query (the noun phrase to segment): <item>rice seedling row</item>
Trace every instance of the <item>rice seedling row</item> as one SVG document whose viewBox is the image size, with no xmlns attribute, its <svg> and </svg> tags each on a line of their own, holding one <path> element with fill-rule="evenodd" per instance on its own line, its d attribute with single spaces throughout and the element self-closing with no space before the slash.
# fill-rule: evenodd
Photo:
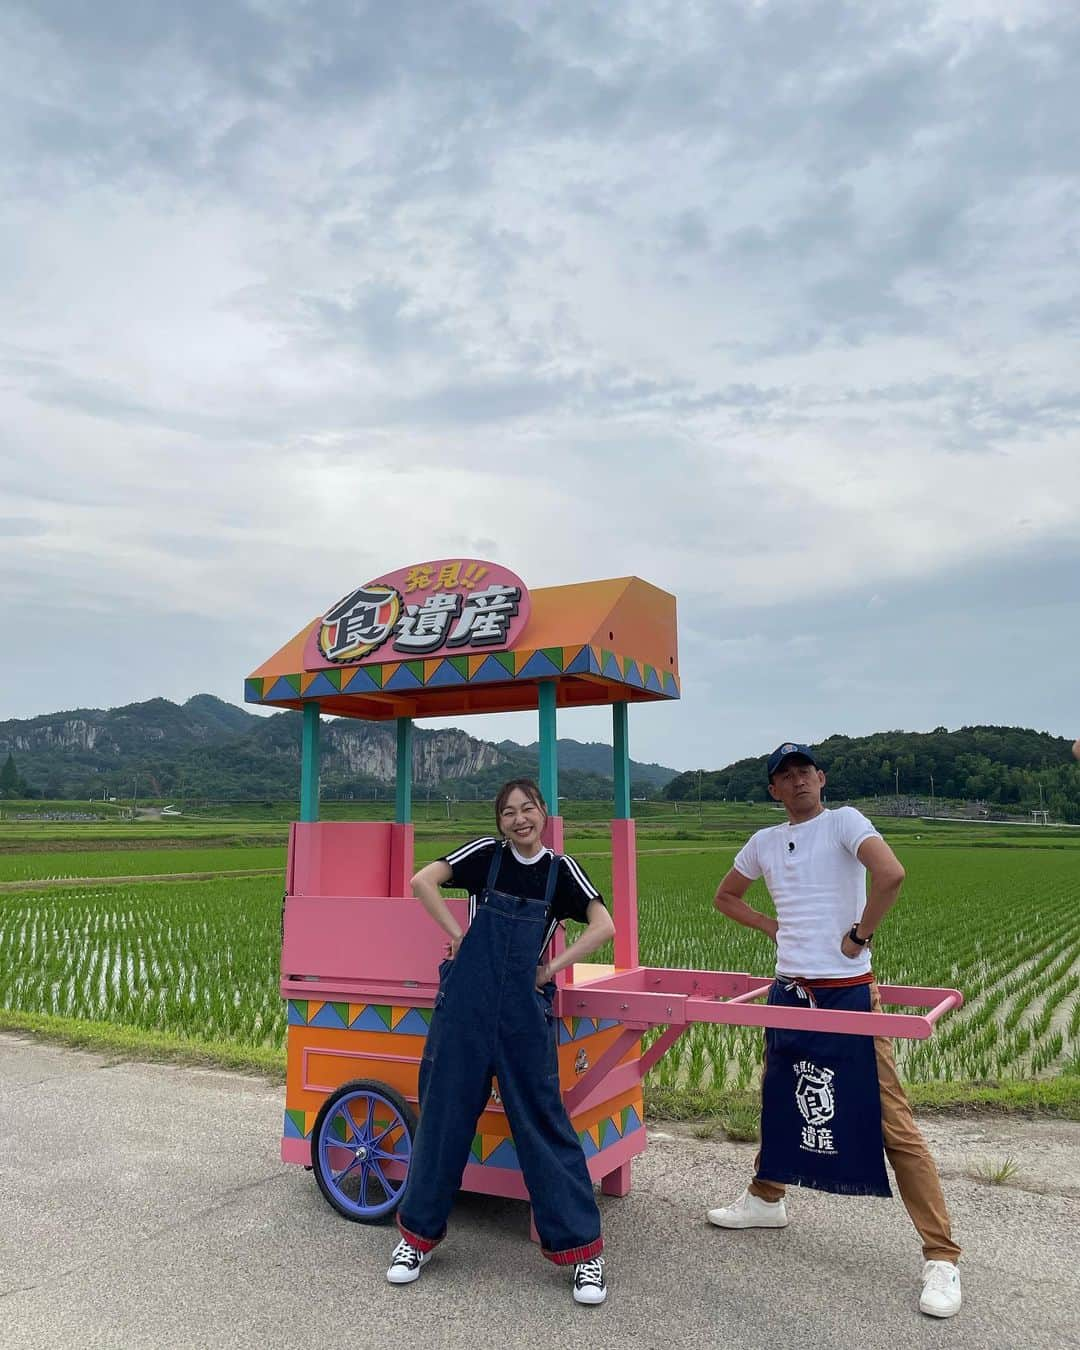
<svg viewBox="0 0 1080 1350">
<path fill-rule="evenodd" d="M 55 852 L 30 852 L 0 856 L 0 882 L 68 880 L 95 877 L 196 873 L 284 867 L 285 849 L 280 846 L 253 847 L 144 849 L 132 850 L 107 849 Z"/>
<path fill-rule="evenodd" d="M 119 1023 L 213 1041 L 276 1047 L 284 1042 L 284 1016 L 278 993 L 281 880 L 270 877 L 87 887 L 0 896 L 0 1008 Z M 1080 874 L 1071 851 L 924 849 L 909 844 L 903 857 L 910 873 L 904 897 L 875 940 L 875 970 L 882 983 L 956 985 L 968 1000 L 929 1041 L 897 1043 L 901 1073 L 911 1081 L 1040 1076 L 1080 1068 Z M 718 917 L 711 903 L 716 882 L 731 863 L 732 849 L 643 855 L 639 859 L 640 959 L 655 966 L 741 970 L 764 974 L 771 972 L 775 951 L 764 936 Z M 701 1087 L 749 1087 L 760 1074 L 762 1036 L 750 1028 L 698 1026 L 686 1034 L 652 1072 L 661 1083 Z M 610 861 L 599 856 L 588 860 L 588 872 L 603 891 L 610 887 Z M 232 867 L 246 866 L 259 848 L 225 850 Z M 765 891 L 755 886 L 748 899 L 768 909 Z"/>
</svg>

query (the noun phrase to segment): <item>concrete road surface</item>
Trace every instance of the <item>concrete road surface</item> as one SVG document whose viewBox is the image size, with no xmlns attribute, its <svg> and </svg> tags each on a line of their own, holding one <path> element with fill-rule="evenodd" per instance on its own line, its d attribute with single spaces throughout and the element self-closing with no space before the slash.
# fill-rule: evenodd
<svg viewBox="0 0 1080 1350">
<path fill-rule="evenodd" d="M 394 1230 L 345 1222 L 321 1199 L 310 1173 L 278 1161 L 283 1089 L 262 1079 L 209 1070 L 115 1060 L 0 1033 L 0 1347 L 53 1350 L 64 1347 L 339 1347 L 468 1347 L 738 1347 L 742 1350 L 853 1349 L 1052 1350 L 1080 1347 L 1080 1125 L 963 1119 L 931 1120 L 925 1129 L 942 1167 L 957 1234 L 964 1247 L 964 1309 L 948 1323 L 926 1319 L 917 1310 L 920 1246 L 899 1202 L 796 1192 L 789 1199 L 790 1226 L 784 1231 L 725 1232 L 706 1225 L 703 1210 L 738 1195 L 750 1170 L 753 1146 L 695 1139 L 691 1132 L 656 1127 L 627 1199 L 601 1199 L 608 1250 L 610 1299 L 595 1310 L 572 1304 L 568 1276 L 543 1261 L 529 1240 L 525 1205 L 466 1195 L 458 1202 L 449 1238 L 414 1286 L 392 1287 L 383 1278 Z M 989 1185 L 968 1175 L 975 1165 L 1007 1158 L 1020 1166 L 1010 1185 Z"/>
</svg>

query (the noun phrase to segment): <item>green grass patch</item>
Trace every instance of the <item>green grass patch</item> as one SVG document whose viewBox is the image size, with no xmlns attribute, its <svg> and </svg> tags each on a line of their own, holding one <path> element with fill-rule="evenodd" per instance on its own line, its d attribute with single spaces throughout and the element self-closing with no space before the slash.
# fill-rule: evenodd
<svg viewBox="0 0 1080 1350">
<path fill-rule="evenodd" d="M 922 1113 L 940 1112 L 954 1114 L 967 1112 L 1024 1114 L 1080 1120 L 1080 1077 L 1062 1074 L 1056 1078 L 994 1082 L 940 1082 L 908 1084 L 906 1089 L 913 1108 Z"/>
<path fill-rule="evenodd" d="M 285 1059 L 283 1050 L 264 1047 L 249 1047 L 222 1041 L 207 1041 L 112 1023 L 0 1010 L 0 1029 L 25 1033 L 81 1049 L 119 1058 L 170 1062 L 196 1066 L 208 1066 L 237 1071 L 252 1071 L 285 1082 Z"/>
<path fill-rule="evenodd" d="M 1051 1080 L 999 1083 L 943 1083 L 907 1085 L 906 1091 L 916 1114 L 1009 1114 L 1080 1121 L 1080 1077 L 1062 1076 Z M 706 1131 L 702 1137 L 711 1137 L 722 1133 L 733 1139 L 757 1139 L 760 1122 L 760 1094 L 712 1088 L 689 1089 L 649 1083 L 645 1095 L 646 1117 L 653 1120 L 670 1120 L 701 1125 Z"/>
<path fill-rule="evenodd" d="M 92 877 L 147 876 L 159 874 L 212 873 L 236 870 L 276 869 L 283 873 L 285 864 L 285 849 L 281 846 L 233 846 L 225 848 L 182 848 L 123 850 L 65 850 L 53 852 L 37 851 L 0 855 L 0 882 L 61 880 Z"/>
</svg>

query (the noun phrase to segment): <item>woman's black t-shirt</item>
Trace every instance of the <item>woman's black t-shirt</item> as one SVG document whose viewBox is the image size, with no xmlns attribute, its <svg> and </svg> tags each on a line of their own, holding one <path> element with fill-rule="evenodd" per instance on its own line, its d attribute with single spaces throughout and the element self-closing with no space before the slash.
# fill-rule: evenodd
<svg viewBox="0 0 1080 1350">
<path fill-rule="evenodd" d="M 476 839 L 447 854 L 443 859 L 451 869 L 451 877 L 443 886 L 467 891 L 470 896 L 470 922 L 473 916 L 477 896 L 485 887 L 493 853 L 498 848 L 502 854 L 494 888 L 505 893 L 529 899 L 543 899 L 554 854 L 546 848 L 533 859 L 523 859 L 509 842 L 489 836 Z M 570 855 L 561 855 L 559 862 L 559 870 L 541 951 L 546 948 L 558 924 L 567 918 L 586 923 L 588 905 L 594 900 L 604 901 L 580 865 Z"/>
</svg>

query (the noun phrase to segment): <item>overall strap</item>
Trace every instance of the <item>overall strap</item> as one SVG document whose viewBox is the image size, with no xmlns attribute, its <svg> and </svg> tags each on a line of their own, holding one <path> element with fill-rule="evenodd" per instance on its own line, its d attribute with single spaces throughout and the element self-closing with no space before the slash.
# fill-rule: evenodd
<svg viewBox="0 0 1080 1350">
<path fill-rule="evenodd" d="M 490 890 L 494 890 L 503 855 L 505 844 L 503 841 L 497 841 L 494 850 L 485 885 L 485 889 Z"/>
<path fill-rule="evenodd" d="M 544 897 L 544 902 L 549 908 L 552 903 L 561 863 L 561 856 L 552 851 Z"/>
</svg>

